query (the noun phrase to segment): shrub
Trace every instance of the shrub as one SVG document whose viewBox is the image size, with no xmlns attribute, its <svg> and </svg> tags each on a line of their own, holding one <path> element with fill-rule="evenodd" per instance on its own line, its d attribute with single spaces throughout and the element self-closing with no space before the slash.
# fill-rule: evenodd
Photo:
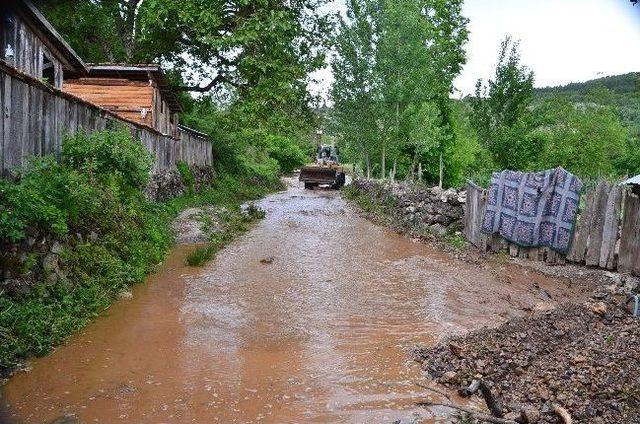
<svg viewBox="0 0 640 424">
<path fill-rule="evenodd" d="M 178 162 L 176 165 L 181 177 L 183 183 L 187 188 L 189 192 L 193 192 L 195 187 L 195 179 L 193 173 L 189 167 L 185 162 Z"/>
<path fill-rule="evenodd" d="M 89 175 L 110 179 L 115 177 L 121 179 L 125 187 L 143 188 L 148 181 L 153 158 L 146 148 L 125 129 L 114 131 L 95 132 L 88 135 L 81 133 L 66 139 L 63 144 L 62 155 L 63 163 L 83 172 Z"/>
</svg>

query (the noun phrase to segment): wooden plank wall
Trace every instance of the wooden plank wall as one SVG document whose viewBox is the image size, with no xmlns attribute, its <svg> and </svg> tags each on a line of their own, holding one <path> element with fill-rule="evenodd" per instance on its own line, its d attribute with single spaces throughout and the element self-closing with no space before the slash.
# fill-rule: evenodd
<svg viewBox="0 0 640 424">
<path fill-rule="evenodd" d="M 131 81 L 124 79 L 113 79 L 82 78 L 73 80 L 65 80 L 63 84 L 63 90 L 85 100 L 109 110 L 126 119 L 151 126 L 162 132 L 169 134 L 162 129 L 153 125 L 154 121 L 152 105 L 153 101 L 154 89 L 147 82 Z M 147 111 L 143 119 L 143 109 Z"/>
<path fill-rule="evenodd" d="M 65 134 L 74 134 L 80 131 L 90 132 L 114 127 L 121 123 L 129 127 L 133 135 L 139 139 L 155 157 L 154 171 L 175 170 L 177 161 L 183 161 L 190 165 L 213 166 L 211 143 L 207 138 L 188 137 L 185 141 L 161 134 L 149 127 L 141 126 L 129 121 L 119 119 L 116 115 L 97 106 L 47 86 L 27 76 L 0 68 L 0 108 L 2 115 L 0 130 L 0 169 L 3 174 L 14 172 L 26 163 L 29 157 L 47 154 L 59 154 Z"/>
<path fill-rule="evenodd" d="M 54 77 L 55 81 L 49 81 L 55 88 L 62 88 L 63 71 L 61 62 L 42 42 L 39 38 L 19 15 L 13 13 L 14 23 L 12 34 L 8 34 L 10 42 L 14 50 L 14 56 L 10 64 L 15 68 L 37 79 L 42 77 L 43 71 L 43 55 L 47 55 L 52 62 L 54 67 Z"/>
<path fill-rule="evenodd" d="M 533 248 L 524 248 L 509 242 L 496 234 L 488 235 L 481 232 L 481 228 L 487 191 L 472 183 L 467 184 L 467 201 L 465 205 L 464 234 L 468 241 L 482 251 L 507 251 L 510 256 L 542 261 L 553 264 L 569 262 L 632 274 L 640 276 L 640 199 L 619 185 L 600 180 L 596 186 L 587 190 L 583 195 L 583 204 L 578 216 L 570 250 L 566 256 L 545 247 Z"/>
</svg>

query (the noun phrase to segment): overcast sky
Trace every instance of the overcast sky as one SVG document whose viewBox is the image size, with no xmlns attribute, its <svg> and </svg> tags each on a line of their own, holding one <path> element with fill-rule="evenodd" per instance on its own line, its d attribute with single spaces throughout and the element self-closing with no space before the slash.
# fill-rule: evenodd
<svg viewBox="0 0 640 424">
<path fill-rule="evenodd" d="M 508 34 L 521 41 L 522 62 L 535 72 L 536 86 L 560 85 L 575 81 L 584 81 L 602 76 L 619 74 L 634 71 L 640 71 L 640 4 L 634 7 L 629 0 L 465 0 L 462 13 L 470 20 L 468 27 L 470 32 L 469 41 L 466 45 L 467 61 L 462 73 L 455 81 L 456 97 L 473 92 L 476 80 L 491 77 L 497 58 L 497 53 L 501 40 Z M 316 75 L 321 81 L 315 90 L 325 93 L 332 82 L 331 72 L 327 68 Z M 338 11 L 344 8 L 341 0 L 336 0 L 334 7 Z"/>
</svg>

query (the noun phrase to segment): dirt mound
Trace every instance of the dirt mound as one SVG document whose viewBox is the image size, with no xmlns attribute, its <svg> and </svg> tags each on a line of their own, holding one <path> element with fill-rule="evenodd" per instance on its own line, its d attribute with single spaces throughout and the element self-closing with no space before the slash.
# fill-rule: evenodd
<svg viewBox="0 0 640 424">
<path fill-rule="evenodd" d="M 465 336 L 449 339 L 430 349 L 416 348 L 414 354 L 431 377 L 445 386 L 461 390 L 471 385 L 474 380 L 485 382 L 493 394 L 501 403 L 503 413 L 514 420 L 523 409 L 533 410 L 534 422 L 545 423 L 561 423 L 553 411 L 556 405 L 566 408 L 575 422 L 592 423 L 640 423 L 640 319 L 634 320 L 625 305 L 626 295 L 598 294 L 586 304 L 565 304 L 553 310 L 534 313 L 527 317 L 515 318 L 495 329 L 484 329 Z"/>
</svg>

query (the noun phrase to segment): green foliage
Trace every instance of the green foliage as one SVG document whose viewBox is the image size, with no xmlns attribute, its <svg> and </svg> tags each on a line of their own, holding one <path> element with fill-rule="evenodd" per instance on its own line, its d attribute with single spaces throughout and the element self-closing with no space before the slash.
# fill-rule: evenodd
<svg viewBox="0 0 640 424">
<path fill-rule="evenodd" d="M 81 132 L 74 136 L 66 138 L 63 144 L 62 155 L 63 163 L 92 177 L 100 178 L 104 181 L 112 179 L 119 179 L 123 181 L 116 183 L 126 187 L 141 188 L 145 186 L 149 178 L 149 174 L 153 161 L 151 154 L 140 142 L 132 137 L 129 131 L 123 128 L 117 131 L 95 132 L 88 135 Z"/>
<path fill-rule="evenodd" d="M 181 177 L 182 181 L 187 188 L 188 192 L 193 192 L 195 185 L 195 178 L 191 170 L 188 165 L 184 162 L 176 162 L 176 166 Z"/>
<path fill-rule="evenodd" d="M 264 218 L 265 212 L 251 204 L 245 213 L 240 210 L 240 208 L 235 208 L 225 214 L 221 214 L 222 226 L 222 230 L 210 234 L 210 239 L 208 244 L 195 249 L 187 255 L 186 262 L 188 266 L 201 266 L 212 259 L 218 251 L 224 247 L 239 234 L 242 234 L 250 229 L 250 224 L 256 220 Z"/>
<path fill-rule="evenodd" d="M 257 2 L 245 1 L 232 4 L 219 0 L 206 1 L 196 0 L 145 0 L 141 1 L 119 0 L 41 0 L 36 3 L 44 14 L 77 52 L 88 62 L 163 63 L 173 70 L 178 83 L 206 92 L 213 88 L 239 89 L 242 96 L 255 90 L 262 99 L 279 97 L 279 103 L 286 97 L 298 97 L 300 88 L 306 96 L 304 81 L 307 73 L 322 66 L 324 61 L 324 40 L 331 27 L 331 16 L 317 12 L 326 4 L 327 0 L 298 0 L 286 2 Z M 200 79 L 212 82 L 205 86 Z"/>
<path fill-rule="evenodd" d="M 533 91 L 534 75 L 527 67 L 520 64 L 519 43 L 514 43 L 510 37 L 506 37 L 501 44 L 494 78 L 490 79 L 487 87 L 481 80 L 477 81 L 475 96 L 471 101 L 473 110 L 472 119 L 481 141 L 491 154 L 494 162 L 501 168 L 508 169 L 527 169 L 538 151 L 537 140 L 530 135 L 537 123 L 532 119 L 531 107 L 533 99 Z"/>
<path fill-rule="evenodd" d="M 374 168 L 385 178 L 392 164 L 398 175 L 415 176 L 421 163 L 428 179 L 439 174 L 440 156 L 452 151 L 450 146 L 456 143 L 449 98 L 453 81 L 465 60 L 463 46 L 467 39 L 466 19 L 461 15 L 461 1 L 404 0 L 375 2 L 370 0 L 350 0 L 348 4 L 347 18 L 341 21 L 340 30 L 335 40 L 337 55 L 332 65 L 335 79 L 331 94 L 335 105 L 332 130 L 344 141 L 346 154 L 366 168 L 369 176 Z"/>
<path fill-rule="evenodd" d="M 304 164 L 308 156 L 304 153 L 312 149 L 310 136 L 312 125 L 310 120 L 302 120 L 295 123 L 282 116 L 277 120 L 273 117 L 266 122 L 253 121 L 242 113 L 251 113 L 244 109 L 222 107 L 214 102 L 213 98 L 205 98 L 195 104 L 192 112 L 184 117 L 185 121 L 209 134 L 213 141 L 213 154 L 217 169 L 236 175 L 277 182 L 278 173 L 287 173 Z"/>
<path fill-rule="evenodd" d="M 621 123 L 614 109 L 608 106 L 595 104 L 575 104 L 563 97 L 556 97 L 548 100 L 540 107 L 545 123 L 538 131 L 543 147 L 538 162 L 539 168 L 547 168 L 561 166 L 582 177 L 595 178 L 602 176 L 614 177 L 619 175 L 621 162 L 625 159 L 625 155 L 628 133 Z"/>
</svg>

